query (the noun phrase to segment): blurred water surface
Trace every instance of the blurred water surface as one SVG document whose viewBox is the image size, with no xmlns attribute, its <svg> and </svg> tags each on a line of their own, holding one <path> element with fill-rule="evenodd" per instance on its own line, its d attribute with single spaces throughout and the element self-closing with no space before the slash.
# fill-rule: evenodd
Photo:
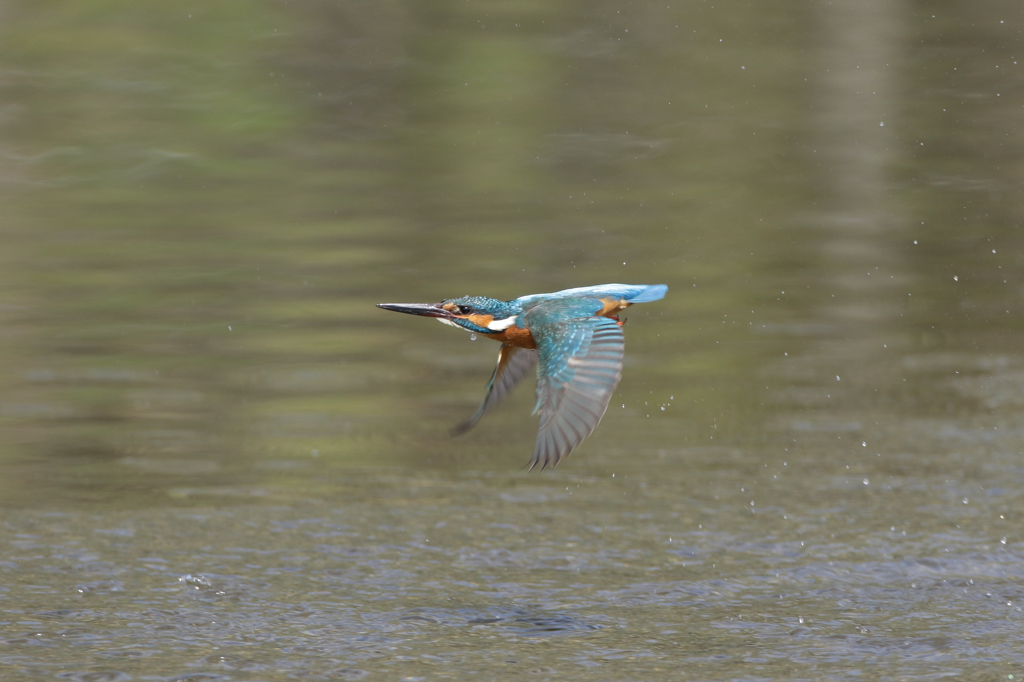
<svg viewBox="0 0 1024 682">
<path fill-rule="evenodd" d="M 1024 507 L 1024 355 L 1022 351 L 1023 8 L 1016 2 L 547 3 L 525 2 L 222 2 L 195 5 L 115 0 L 11 1 L 0 11 L 0 660 L 11 679 L 132 680 L 445 679 L 1007 679 L 1024 674 L 1024 560 L 1018 523 Z M 465 438 L 449 440 L 446 429 L 475 410 L 498 346 L 428 321 L 379 311 L 372 304 L 478 294 L 503 298 L 604 282 L 668 283 L 668 298 L 628 312 L 625 376 L 598 432 L 555 471 L 525 473 L 536 429 L 529 384 Z"/>
</svg>

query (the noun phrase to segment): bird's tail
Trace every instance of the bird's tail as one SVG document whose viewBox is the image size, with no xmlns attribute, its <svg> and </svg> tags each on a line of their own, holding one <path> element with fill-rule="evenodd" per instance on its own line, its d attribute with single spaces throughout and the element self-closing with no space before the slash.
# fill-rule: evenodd
<svg viewBox="0 0 1024 682">
<path fill-rule="evenodd" d="M 629 299 L 629 304 L 645 303 L 660 300 L 666 295 L 668 288 L 664 283 L 657 285 L 648 285 L 643 292 L 634 297 Z"/>
</svg>

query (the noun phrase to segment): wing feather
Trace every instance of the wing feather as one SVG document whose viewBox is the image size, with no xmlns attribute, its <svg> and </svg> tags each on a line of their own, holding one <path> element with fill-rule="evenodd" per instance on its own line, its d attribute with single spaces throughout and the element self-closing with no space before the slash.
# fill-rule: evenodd
<svg viewBox="0 0 1024 682">
<path fill-rule="evenodd" d="M 534 368 L 537 362 L 538 354 L 535 350 L 512 346 L 503 343 L 499 352 L 498 360 L 493 373 L 487 386 L 487 392 L 484 400 L 476 412 L 468 419 L 453 427 L 450 432 L 452 436 L 459 436 L 472 429 L 483 416 L 501 402 Z"/>
<path fill-rule="evenodd" d="M 556 322 L 543 322 L 530 328 L 538 345 L 539 364 L 536 412 L 540 412 L 540 423 L 536 445 L 530 468 L 554 466 L 576 448 L 596 427 L 605 413 L 612 394 L 620 379 L 624 352 L 624 337 L 620 327 L 613 319 L 591 316 Z"/>
</svg>

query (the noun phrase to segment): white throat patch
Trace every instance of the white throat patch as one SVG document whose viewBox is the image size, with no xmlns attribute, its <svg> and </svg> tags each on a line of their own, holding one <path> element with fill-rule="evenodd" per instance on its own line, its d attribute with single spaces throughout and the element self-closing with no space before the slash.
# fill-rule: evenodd
<svg viewBox="0 0 1024 682">
<path fill-rule="evenodd" d="M 502 331 L 509 328 L 515 324 L 516 317 L 512 316 L 501 320 L 492 320 L 487 326 L 487 328 L 496 331 Z"/>
</svg>

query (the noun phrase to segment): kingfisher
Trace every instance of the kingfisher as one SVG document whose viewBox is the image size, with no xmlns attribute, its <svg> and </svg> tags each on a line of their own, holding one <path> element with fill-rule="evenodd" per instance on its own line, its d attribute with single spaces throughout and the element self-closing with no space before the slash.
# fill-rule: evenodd
<svg viewBox="0 0 1024 682">
<path fill-rule="evenodd" d="M 453 437 L 468 432 L 487 413 L 495 407 L 536 367 L 537 383 L 537 401 L 533 413 L 540 416 L 538 436 L 529 468 L 555 466 L 593 432 L 603 416 L 621 376 L 624 351 L 624 335 L 618 313 L 633 304 L 661 300 L 667 292 L 667 285 L 605 284 L 524 296 L 508 301 L 478 296 L 466 296 L 425 304 L 377 304 L 381 309 L 435 318 L 441 322 L 501 342 L 497 364 L 487 385 L 484 401 L 472 416 L 452 429 Z"/>
</svg>

